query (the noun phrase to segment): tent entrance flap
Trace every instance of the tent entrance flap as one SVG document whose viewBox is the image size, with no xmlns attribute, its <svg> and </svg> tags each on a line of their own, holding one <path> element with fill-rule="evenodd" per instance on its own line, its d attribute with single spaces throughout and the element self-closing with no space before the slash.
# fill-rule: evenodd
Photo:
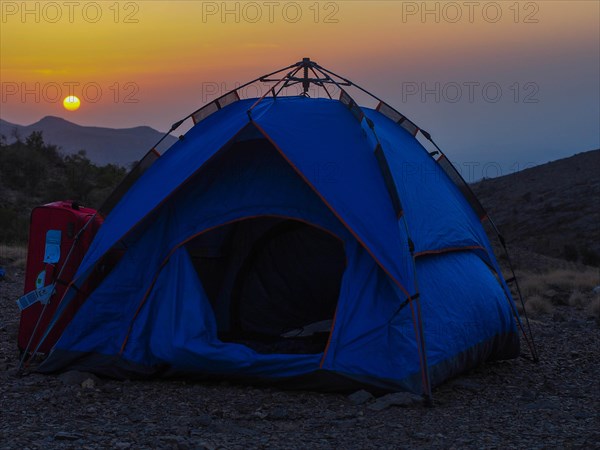
<svg viewBox="0 0 600 450">
<path fill-rule="evenodd" d="M 337 305 L 342 277 L 346 266 L 346 257 L 342 241 L 330 233 L 307 223 L 298 220 L 279 217 L 264 216 L 239 221 L 219 227 L 197 237 L 186 245 L 216 317 L 219 334 L 221 341 L 242 343 L 261 353 L 321 353 L 325 349 Z"/>
</svg>

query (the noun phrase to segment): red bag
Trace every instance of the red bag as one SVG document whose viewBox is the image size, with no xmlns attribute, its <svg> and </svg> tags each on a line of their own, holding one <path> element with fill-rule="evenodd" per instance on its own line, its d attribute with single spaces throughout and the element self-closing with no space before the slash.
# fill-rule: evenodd
<svg viewBox="0 0 600 450">
<path fill-rule="evenodd" d="M 46 306 L 38 301 L 31 304 L 21 311 L 20 325 L 18 336 L 18 346 L 21 351 L 33 352 L 53 316 L 56 309 L 102 222 L 101 218 L 94 209 L 82 207 L 72 201 L 60 201 L 34 208 L 31 215 L 28 250 L 24 290 L 25 294 L 56 283 L 54 292 L 50 297 Z M 57 341 L 64 328 L 73 317 L 80 302 L 73 301 L 57 323 L 38 351 L 46 354 Z M 39 324 L 32 340 L 32 335 L 39 319 Z"/>
</svg>

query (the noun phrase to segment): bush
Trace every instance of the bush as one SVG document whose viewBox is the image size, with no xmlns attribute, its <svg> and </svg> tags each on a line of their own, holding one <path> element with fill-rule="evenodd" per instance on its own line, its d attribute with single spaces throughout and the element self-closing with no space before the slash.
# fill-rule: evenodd
<svg viewBox="0 0 600 450">
<path fill-rule="evenodd" d="M 21 212 L 18 212 L 12 209 L 4 208 L 0 208 L 0 242 L 8 243 L 12 244 L 17 243 L 23 243 L 27 242 L 28 236 L 28 230 L 29 222 L 26 215 Z"/>
<path fill-rule="evenodd" d="M 600 325 L 600 295 L 595 295 L 595 297 L 593 298 L 588 306 L 587 311 L 590 316 L 594 318 L 599 325 Z"/>
<path fill-rule="evenodd" d="M 0 173 L 4 185 L 12 190 L 24 191 L 30 194 L 34 194 L 41 183 L 45 180 L 47 172 L 47 167 L 43 155 L 21 143 L 16 143 L 17 145 L 3 149 L 0 155 Z"/>
<path fill-rule="evenodd" d="M 586 265 L 593 266 L 600 266 L 600 255 L 596 252 L 591 249 L 587 248 L 583 248 L 585 249 L 581 249 L 581 262 Z"/>
<path fill-rule="evenodd" d="M 126 174 L 126 169 L 115 165 L 97 166 L 87 158 L 84 150 L 74 155 L 61 156 L 57 147 L 44 143 L 42 132 L 34 132 L 24 140 L 19 139 L 11 144 L 6 144 L 6 140 L 0 139 L 0 191 L 2 202 L 0 206 L 0 243 L 27 242 L 30 211 L 35 206 L 57 200 L 74 200 L 91 207 L 98 208 Z"/>
<path fill-rule="evenodd" d="M 577 261 L 579 257 L 579 254 L 576 247 L 570 244 L 566 244 L 563 250 L 563 254 L 564 258 L 568 261 Z"/>
<path fill-rule="evenodd" d="M 575 307 L 579 308 L 583 306 L 587 303 L 588 303 L 586 298 L 585 297 L 579 290 L 574 290 L 571 294 L 568 300 L 568 304 Z"/>
<path fill-rule="evenodd" d="M 542 273 L 521 272 L 517 273 L 520 288 L 526 303 L 526 309 L 534 314 L 542 312 L 549 312 L 553 305 L 568 305 L 580 308 L 589 307 L 592 296 L 592 289 L 600 284 L 600 271 L 589 268 L 574 269 L 557 269 Z"/>
<path fill-rule="evenodd" d="M 534 315 L 542 313 L 548 313 L 552 311 L 552 306 L 551 302 L 547 299 L 539 295 L 534 295 L 527 300 L 525 304 L 526 310 Z"/>
</svg>

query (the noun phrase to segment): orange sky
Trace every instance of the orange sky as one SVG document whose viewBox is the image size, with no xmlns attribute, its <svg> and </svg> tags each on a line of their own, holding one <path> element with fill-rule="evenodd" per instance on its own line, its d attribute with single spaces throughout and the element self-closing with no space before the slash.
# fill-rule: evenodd
<svg viewBox="0 0 600 450">
<path fill-rule="evenodd" d="M 161 129 L 204 103 L 215 88 L 226 89 L 307 56 L 365 86 L 399 108 L 427 121 L 433 111 L 445 115 L 452 104 L 402 104 L 402 82 L 496 81 L 507 89 L 512 83 L 537 82 L 548 105 L 535 111 L 542 121 L 568 106 L 572 110 L 589 108 L 589 97 L 597 92 L 600 1 L 477 2 L 471 11 L 467 2 L 412 2 L 396 1 L 278 2 L 255 2 L 227 2 L 230 15 L 222 16 L 224 2 L 178 1 L 75 1 L 71 11 L 68 2 L 22 2 L 2 0 L 0 38 L 1 119 L 27 125 L 47 115 L 57 115 L 81 124 L 121 127 L 145 124 Z M 66 112 L 56 97 L 58 84 L 66 97 L 69 82 L 78 83 L 73 92 L 82 99 L 82 107 L 76 112 Z M 532 111 L 522 108 L 515 113 L 531 118 Z M 496 109 L 498 116 L 506 113 L 497 104 Z M 468 103 L 461 111 L 468 118 Z M 514 113 L 515 105 L 503 105 Z M 433 13 L 422 16 L 425 7 Z M 590 135 L 590 145 L 598 135 Z M 572 93 L 563 99 L 565 89 Z M 592 108 L 592 119 L 598 112 Z"/>
</svg>

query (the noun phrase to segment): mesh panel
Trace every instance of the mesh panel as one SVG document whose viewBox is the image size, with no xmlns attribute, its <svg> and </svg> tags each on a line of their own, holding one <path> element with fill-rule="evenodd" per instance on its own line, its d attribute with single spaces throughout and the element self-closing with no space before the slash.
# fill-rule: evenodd
<svg viewBox="0 0 600 450">
<path fill-rule="evenodd" d="M 446 157 L 443 155 L 436 161 L 440 166 L 460 190 L 481 220 L 483 220 L 487 215 L 483 207 L 471 189 L 456 169 Z"/>
<path fill-rule="evenodd" d="M 393 121 L 398 123 L 406 119 L 404 116 L 397 111 L 392 108 L 388 105 L 382 102 L 380 102 L 377 107 L 376 110 Z"/>
<path fill-rule="evenodd" d="M 401 123 L 401 126 L 414 136 L 416 135 L 419 130 L 419 128 L 413 123 L 409 120 L 407 119 Z"/>
<path fill-rule="evenodd" d="M 239 100 L 240 98 L 237 92 L 238 91 L 233 91 L 226 94 L 218 99 L 217 100 L 219 107 L 222 108 Z"/>
<path fill-rule="evenodd" d="M 376 110 L 382 114 L 395 122 L 399 124 L 411 134 L 415 136 L 419 130 L 419 129 L 415 124 L 400 113 L 388 105 L 383 102 L 380 102 L 377 107 Z"/>
<path fill-rule="evenodd" d="M 153 164 L 161 155 L 154 149 L 152 149 L 145 155 L 125 177 L 117 187 L 104 202 L 99 210 L 99 214 L 105 218 L 109 213 L 131 187 Z"/>
<path fill-rule="evenodd" d="M 195 125 L 217 111 L 239 100 L 240 98 L 237 91 L 231 91 L 208 104 L 204 106 L 197 111 L 192 114 L 192 119 Z"/>
<path fill-rule="evenodd" d="M 364 114 L 361 109 L 351 97 L 343 90 L 341 90 L 340 97 L 340 101 L 349 108 L 352 113 L 357 119 L 357 120 L 362 121 Z"/>
<path fill-rule="evenodd" d="M 199 110 L 192 114 L 192 119 L 195 125 L 196 124 L 203 120 L 207 117 L 220 109 L 216 101 L 214 101 L 199 109 Z"/>
</svg>

